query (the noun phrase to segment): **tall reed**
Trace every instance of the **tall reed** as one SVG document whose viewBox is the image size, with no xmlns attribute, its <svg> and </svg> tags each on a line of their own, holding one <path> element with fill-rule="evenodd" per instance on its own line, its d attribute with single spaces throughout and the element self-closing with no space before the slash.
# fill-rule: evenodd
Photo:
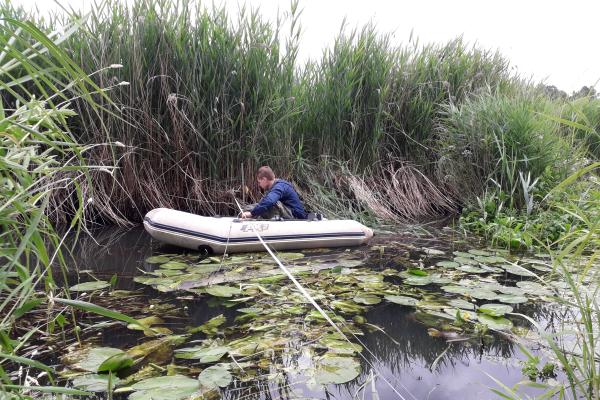
<svg viewBox="0 0 600 400">
<path fill-rule="evenodd" d="M 51 384 L 55 373 L 53 369 L 22 354 L 22 350 L 44 330 L 45 326 L 35 327 L 28 332 L 15 332 L 15 323 L 33 310 L 46 306 L 50 296 L 60 290 L 55 284 L 52 266 L 60 266 L 65 271 L 66 266 L 61 250 L 63 237 L 56 232 L 48 216 L 51 212 L 50 202 L 55 191 L 68 191 L 75 212 L 71 217 L 70 230 L 78 228 L 86 204 L 79 188 L 88 176 L 83 154 L 88 148 L 77 145 L 68 129 L 68 120 L 75 115 L 69 105 L 73 96 L 89 103 L 92 111 L 96 104 L 93 93 L 103 96 L 100 90 L 58 44 L 75 31 L 76 26 L 69 26 L 48 36 L 31 23 L 4 16 L 0 24 L 0 346 L 0 392 L 23 390 L 29 375 L 8 375 L 3 367 L 8 363 L 16 363 L 48 374 Z M 74 394 L 87 393 L 53 386 L 26 390 Z"/>
</svg>

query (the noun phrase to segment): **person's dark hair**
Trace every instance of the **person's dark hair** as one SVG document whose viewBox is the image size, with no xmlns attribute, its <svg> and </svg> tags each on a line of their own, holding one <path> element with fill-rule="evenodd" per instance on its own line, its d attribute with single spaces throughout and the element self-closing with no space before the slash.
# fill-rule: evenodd
<svg viewBox="0 0 600 400">
<path fill-rule="evenodd" d="M 257 179 L 263 178 L 264 177 L 271 181 L 275 179 L 275 175 L 271 168 L 268 166 L 263 166 L 258 169 L 257 175 Z"/>
</svg>

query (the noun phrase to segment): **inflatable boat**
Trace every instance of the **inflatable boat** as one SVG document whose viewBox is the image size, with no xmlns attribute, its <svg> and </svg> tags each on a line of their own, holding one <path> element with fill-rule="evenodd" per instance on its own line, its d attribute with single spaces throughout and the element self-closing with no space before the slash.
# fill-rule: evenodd
<svg viewBox="0 0 600 400">
<path fill-rule="evenodd" d="M 165 208 L 158 208 L 147 213 L 144 219 L 144 227 L 153 238 L 164 243 L 195 250 L 205 250 L 215 254 L 260 251 L 265 250 L 258 237 L 257 232 L 272 249 L 283 250 L 328 247 L 345 247 L 361 245 L 369 241 L 373 235 L 372 230 L 356 221 L 348 220 L 267 220 L 242 219 L 227 217 L 206 217 Z"/>
</svg>

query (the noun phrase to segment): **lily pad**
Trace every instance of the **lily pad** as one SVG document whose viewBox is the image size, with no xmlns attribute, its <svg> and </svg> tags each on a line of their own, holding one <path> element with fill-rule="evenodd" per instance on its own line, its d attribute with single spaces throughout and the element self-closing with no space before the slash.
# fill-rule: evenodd
<svg viewBox="0 0 600 400">
<path fill-rule="evenodd" d="M 221 314 L 215 317 L 214 317 L 196 328 L 190 329 L 190 333 L 202 332 L 209 336 L 216 334 L 218 332 L 218 328 L 226 322 L 226 319 L 223 314 Z"/>
<path fill-rule="evenodd" d="M 514 275 L 531 277 L 535 277 L 535 274 L 524 268 L 520 266 L 511 264 L 504 264 L 500 266 L 507 271 L 506 272 L 510 273 Z"/>
<path fill-rule="evenodd" d="M 492 264 L 505 263 L 508 261 L 504 258 L 499 256 L 479 256 L 474 258 L 480 263 L 487 264 Z"/>
<path fill-rule="evenodd" d="M 477 299 L 486 300 L 492 300 L 497 299 L 499 295 L 492 291 L 484 289 L 483 289 L 476 288 L 471 290 L 468 294 L 469 296 Z"/>
<path fill-rule="evenodd" d="M 512 304 L 516 304 L 525 303 L 529 300 L 525 297 L 520 295 L 510 294 L 502 294 L 497 296 L 495 300 L 499 301 L 503 303 Z"/>
<path fill-rule="evenodd" d="M 489 303 L 490 304 L 485 304 L 481 306 L 477 309 L 478 312 L 483 313 L 489 315 L 493 317 L 503 317 L 506 313 L 510 313 L 514 310 L 511 306 L 503 304 Z"/>
<path fill-rule="evenodd" d="M 482 274 L 487 272 L 486 270 L 481 268 L 470 265 L 464 265 L 460 267 L 459 266 L 458 270 L 468 273 Z"/>
<path fill-rule="evenodd" d="M 198 359 L 200 363 L 210 363 L 215 362 L 221 359 L 226 353 L 230 351 L 230 347 L 225 346 L 209 347 L 203 347 L 199 346 L 199 347 L 184 348 L 175 350 L 176 358 L 189 359 Z"/>
<path fill-rule="evenodd" d="M 122 350 L 109 347 L 94 347 L 96 348 L 91 348 L 86 352 L 84 356 L 76 365 L 79 368 L 86 371 L 97 372 L 104 362 L 110 359 L 114 356 L 126 354 Z M 112 363 L 103 366 L 104 368 L 113 367 L 110 369 L 102 369 L 105 371 L 109 370 L 116 371 L 132 364 L 125 360 L 122 364 L 120 362 Z"/>
<path fill-rule="evenodd" d="M 432 280 L 430 276 L 412 276 L 407 278 L 402 281 L 406 284 L 414 286 L 423 286 L 428 285 L 432 283 Z"/>
<path fill-rule="evenodd" d="M 467 251 L 469 253 L 476 256 L 490 256 L 493 254 L 489 252 L 484 250 L 476 249 L 471 249 Z"/>
<path fill-rule="evenodd" d="M 225 365 L 220 364 L 220 365 L 211 366 L 203 370 L 198 377 L 198 379 L 201 385 L 208 388 L 226 387 L 230 384 L 232 380 L 232 376 L 228 369 Z"/>
<path fill-rule="evenodd" d="M 471 258 L 461 257 L 459 256 L 454 258 L 454 261 L 462 265 L 473 265 L 478 264 L 476 263 L 478 262 Z"/>
<path fill-rule="evenodd" d="M 386 295 L 385 298 L 386 300 L 391 302 L 394 303 L 406 306 L 416 306 L 418 300 L 414 298 L 406 296 L 392 295 Z"/>
<path fill-rule="evenodd" d="M 454 261 L 441 261 L 436 263 L 436 266 L 438 266 L 446 268 L 456 268 L 460 267 L 460 264 Z"/>
<path fill-rule="evenodd" d="M 100 290 L 105 288 L 110 287 L 110 283 L 106 282 L 107 281 L 97 280 L 99 281 L 94 281 L 86 282 L 75 285 L 70 288 L 71 291 L 79 292 L 88 291 Z"/>
<path fill-rule="evenodd" d="M 156 377 L 143 380 L 133 385 L 132 389 L 137 391 L 129 396 L 129 400 L 154 399 L 177 400 L 188 398 L 199 391 L 200 387 L 200 381 L 181 375 L 174 375 L 168 376 Z"/>
<path fill-rule="evenodd" d="M 474 257 L 474 255 L 467 252 L 458 251 L 454 251 L 453 253 L 454 255 L 459 257 L 470 258 Z"/>
<path fill-rule="evenodd" d="M 152 264 L 158 264 L 168 262 L 171 260 L 171 257 L 166 256 L 162 255 L 157 255 L 159 256 L 153 256 L 146 258 L 145 262 Z"/>
<path fill-rule="evenodd" d="M 88 374 L 75 377 L 72 382 L 73 386 L 80 389 L 93 392 L 104 392 L 108 391 L 109 383 L 109 376 L 106 374 L 101 375 L 97 374 Z M 113 375 L 110 380 L 111 382 L 111 391 L 117 386 L 119 382 L 119 378 Z"/>
<path fill-rule="evenodd" d="M 447 303 L 453 307 L 459 308 L 465 310 L 473 310 L 475 309 L 475 305 L 463 299 L 452 299 Z"/>
<path fill-rule="evenodd" d="M 351 301 L 337 300 L 333 300 L 330 304 L 332 308 L 339 310 L 345 313 L 352 314 L 358 314 L 364 312 L 365 308 Z"/>
<path fill-rule="evenodd" d="M 317 383 L 324 385 L 333 384 L 341 384 L 354 380 L 360 373 L 360 363 L 352 357 L 347 357 L 333 356 L 326 354 L 317 363 L 316 373 L 315 376 Z"/>
<path fill-rule="evenodd" d="M 528 294 L 540 296 L 549 295 L 553 294 L 551 290 L 547 287 L 537 282 L 529 281 L 521 281 L 516 283 L 517 287 L 518 287 Z"/>
<path fill-rule="evenodd" d="M 228 298 L 241 293 L 241 290 L 238 288 L 228 286 L 218 285 L 211 286 L 205 287 L 205 291 L 209 294 L 216 297 L 226 297 Z"/>
<path fill-rule="evenodd" d="M 175 270 L 180 270 L 188 268 L 188 264 L 183 262 L 175 261 L 170 261 L 160 265 L 161 270 L 162 269 Z"/>
<path fill-rule="evenodd" d="M 353 298 L 354 302 L 367 305 L 372 305 L 377 304 L 381 302 L 381 298 L 378 296 L 370 294 L 365 294 L 362 293 L 358 294 Z"/>
<path fill-rule="evenodd" d="M 494 317 L 487 314 L 481 313 L 477 315 L 478 320 L 483 324 L 487 325 L 490 329 L 499 330 L 505 330 L 503 331 L 509 330 L 513 327 L 513 323 L 509 320 L 503 317 Z"/>
<path fill-rule="evenodd" d="M 474 321 L 477 320 L 477 315 L 475 312 L 468 310 L 457 308 L 445 308 L 444 311 L 447 315 L 457 320 L 459 316 L 462 320 Z"/>
</svg>

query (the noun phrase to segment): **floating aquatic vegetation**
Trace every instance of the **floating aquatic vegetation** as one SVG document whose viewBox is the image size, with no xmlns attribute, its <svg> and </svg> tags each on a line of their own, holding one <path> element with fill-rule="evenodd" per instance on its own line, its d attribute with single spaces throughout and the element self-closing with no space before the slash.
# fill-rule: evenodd
<svg viewBox="0 0 600 400">
<path fill-rule="evenodd" d="M 339 356 L 335 353 L 327 353 L 317 362 L 316 373 L 316 382 L 324 385 L 329 384 L 340 384 L 348 382 L 356 378 L 361 373 L 360 364 L 356 359 L 349 357 Z"/>
<path fill-rule="evenodd" d="M 220 387 L 226 387 L 230 384 L 232 380 L 232 376 L 229 370 L 229 364 L 219 364 L 214 366 L 209 367 L 203 370 L 198 377 L 199 382 L 201 386 L 205 387 L 210 389 Z"/>
<path fill-rule="evenodd" d="M 107 347 L 90 347 L 72 353 L 64 357 L 63 361 L 76 369 L 91 372 L 101 372 L 116 371 L 133 365 L 133 359 L 126 353 L 119 349 Z"/>
<path fill-rule="evenodd" d="M 86 292 L 104 289 L 111 286 L 109 282 L 98 280 L 92 281 L 80 283 L 69 288 L 69 290 L 75 292 Z"/>
<path fill-rule="evenodd" d="M 168 336 L 155 338 L 125 351 L 119 350 L 102 361 L 115 357 L 110 363 L 129 359 L 136 369 L 113 385 L 126 385 L 134 390 L 129 399 L 143 399 L 157 396 L 161 387 L 180 386 L 171 392 L 173 400 L 228 386 L 233 380 L 250 381 L 264 375 L 274 366 L 284 369 L 285 359 L 301 351 L 311 356 L 302 368 L 318 385 L 338 384 L 353 381 L 361 372 L 360 355 L 364 348 L 339 335 L 296 289 L 270 259 L 260 255 L 237 255 L 233 257 L 212 257 L 201 260 L 182 255 L 152 256 L 145 261 L 156 268 L 135 278 L 136 282 L 150 286 L 162 292 L 187 292 L 187 297 L 209 297 L 209 303 L 235 308 L 236 316 L 228 319 L 221 313 L 198 326 L 185 328 L 188 335 L 174 337 L 169 330 L 160 331 L 163 320 L 156 315 L 137 320 L 143 325 Z M 365 258 L 350 252 L 333 255 L 321 253 L 316 256 L 307 256 L 301 253 L 279 253 L 280 257 L 347 336 L 362 335 L 369 325 L 364 315 L 367 310 L 385 303 L 414 308 L 416 319 L 432 329 L 432 335 L 448 339 L 468 340 L 479 322 L 494 330 L 507 331 L 514 325 L 507 317 L 515 305 L 553 293 L 539 283 L 523 279 L 535 275 L 527 269 L 532 262 L 517 264 L 507 254 L 490 249 L 449 252 L 428 248 L 416 253 L 419 260 L 396 256 L 405 270 L 387 269 L 380 271 L 364 268 Z M 108 388 L 103 375 L 87 374 L 79 377 L 80 388 Z M 172 372 L 170 376 L 156 376 L 159 372 L 144 367 L 150 362 L 163 366 L 174 356 L 180 365 L 164 366 Z M 97 373 L 100 369 L 91 367 L 85 371 Z M 196 380 L 183 375 L 199 374 Z M 133 325 L 129 328 L 148 331 Z"/>
<path fill-rule="evenodd" d="M 80 389 L 93 392 L 104 392 L 109 391 L 109 387 L 110 385 L 110 390 L 114 390 L 116 386 L 118 386 L 121 380 L 116 376 L 110 376 L 107 374 L 86 374 L 75 377 L 72 382 L 73 386 Z"/>
<path fill-rule="evenodd" d="M 198 397 L 202 395 L 200 382 L 199 380 L 180 375 L 175 375 L 171 376 L 163 376 L 146 379 L 132 385 L 131 389 L 136 391 L 129 396 L 129 400 L 149 400 L 156 399 L 175 400 L 186 399 L 194 395 Z"/>
</svg>

